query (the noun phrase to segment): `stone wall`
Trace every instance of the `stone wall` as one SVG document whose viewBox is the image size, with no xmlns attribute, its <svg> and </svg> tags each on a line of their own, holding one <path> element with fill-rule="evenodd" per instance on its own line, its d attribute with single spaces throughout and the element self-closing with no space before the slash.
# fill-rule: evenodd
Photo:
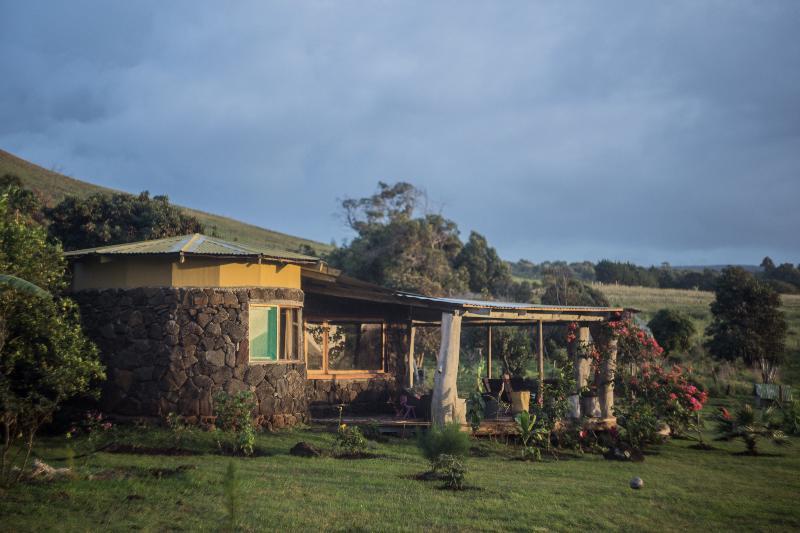
<svg viewBox="0 0 800 533">
<path fill-rule="evenodd" d="M 280 288 L 224 289 L 144 288 L 126 290 L 117 289 L 80 291 L 72 295 L 81 307 L 84 326 L 87 333 L 97 343 L 107 369 L 108 378 L 103 390 L 102 408 L 109 413 L 137 417 L 164 417 L 172 411 L 193 420 L 204 420 L 212 416 L 212 397 L 220 389 L 231 393 L 250 389 L 257 395 L 259 420 L 264 426 L 277 428 L 308 421 L 305 363 L 248 364 L 248 302 L 268 303 L 277 300 L 303 303 L 303 294 L 301 290 Z"/>
<path fill-rule="evenodd" d="M 338 405 L 343 403 L 346 407 L 346 414 L 375 414 L 380 413 L 395 414 L 390 402 L 395 399 L 399 391 L 398 385 L 393 375 L 385 374 L 379 377 L 366 379 L 333 380 L 325 379 L 309 379 L 306 384 L 306 391 L 310 409 L 314 417 L 327 417 L 338 416 Z"/>
</svg>

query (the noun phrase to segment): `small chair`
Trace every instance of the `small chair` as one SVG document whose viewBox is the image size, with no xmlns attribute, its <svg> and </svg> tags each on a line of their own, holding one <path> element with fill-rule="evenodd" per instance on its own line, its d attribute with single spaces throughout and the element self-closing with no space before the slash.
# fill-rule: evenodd
<svg viewBox="0 0 800 533">
<path fill-rule="evenodd" d="M 404 419 L 417 418 L 414 406 L 408 403 L 408 396 L 401 393 L 399 401 L 400 407 L 399 416 Z"/>
</svg>

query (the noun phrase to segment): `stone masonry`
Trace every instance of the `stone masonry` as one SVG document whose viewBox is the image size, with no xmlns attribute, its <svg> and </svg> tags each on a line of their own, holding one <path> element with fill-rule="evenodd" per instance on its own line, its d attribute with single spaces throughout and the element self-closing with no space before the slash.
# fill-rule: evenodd
<svg viewBox="0 0 800 533">
<path fill-rule="evenodd" d="M 212 397 L 219 389 L 232 393 L 250 389 L 257 395 L 259 422 L 269 428 L 279 428 L 309 421 L 305 364 L 301 360 L 295 363 L 249 364 L 248 347 L 248 303 L 296 302 L 302 305 L 303 293 L 299 289 L 271 288 L 202 289 L 198 288 L 140 288 L 78 291 L 73 295 L 81 308 L 85 331 L 98 344 L 108 375 L 102 397 L 102 408 L 109 413 L 133 417 L 164 417 L 174 412 L 192 421 L 208 420 L 213 414 Z"/>
</svg>

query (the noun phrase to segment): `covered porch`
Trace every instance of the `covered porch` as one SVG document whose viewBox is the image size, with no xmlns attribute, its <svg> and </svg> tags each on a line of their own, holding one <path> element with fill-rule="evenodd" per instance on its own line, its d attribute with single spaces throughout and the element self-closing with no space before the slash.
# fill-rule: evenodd
<svg viewBox="0 0 800 533">
<path fill-rule="evenodd" d="M 550 327 L 571 325 L 575 330 L 574 340 L 568 345 L 568 355 L 573 364 L 576 387 L 570 398 L 570 418 L 590 417 L 599 426 L 614 425 L 613 405 L 616 345 L 607 347 L 607 355 L 593 376 L 588 347 L 592 341 L 591 329 L 607 321 L 618 319 L 623 308 L 606 307 L 551 306 L 535 304 L 429 297 L 387 289 L 329 272 L 304 272 L 303 284 L 306 295 L 306 316 L 312 325 L 349 320 L 383 324 L 384 358 L 379 370 L 361 374 L 356 371 L 320 374 L 309 371 L 309 380 L 329 379 L 328 383 L 315 383 L 315 387 L 343 388 L 348 381 L 381 380 L 391 384 L 391 398 L 374 398 L 371 413 L 348 408 L 347 396 L 341 403 L 345 405 L 342 419 L 355 424 L 373 424 L 392 432 L 399 428 L 424 427 L 431 423 L 442 425 L 453 421 L 466 424 L 464 398 L 470 391 L 457 389 L 462 348 L 462 330 L 472 330 L 471 339 L 480 338 L 483 346 L 481 357 L 485 360 L 487 385 L 496 385 L 501 377 L 502 353 L 495 353 L 492 338 L 498 326 L 520 328 L 528 330 L 535 356 L 536 376 L 525 383 L 535 401 L 544 402 L 546 375 L 545 333 Z M 423 366 L 415 351 L 416 337 L 423 328 L 429 336 L 438 328 L 439 347 L 435 354 L 435 365 L 424 365 L 429 374 L 425 382 L 431 385 L 429 406 L 404 415 L 397 411 L 395 398 L 419 389 Z M 504 431 L 513 423 L 511 413 L 505 412 L 484 420 L 479 432 L 490 434 Z M 581 390 L 591 381 L 597 392 L 596 405 L 581 405 Z M 321 414 L 312 413 L 312 420 L 323 424 L 338 420 L 333 409 Z"/>
</svg>

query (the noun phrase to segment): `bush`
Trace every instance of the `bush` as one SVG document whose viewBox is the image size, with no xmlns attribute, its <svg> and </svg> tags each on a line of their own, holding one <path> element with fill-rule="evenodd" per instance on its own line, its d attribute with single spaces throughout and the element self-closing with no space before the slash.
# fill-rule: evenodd
<svg viewBox="0 0 800 533">
<path fill-rule="evenodd" d="M 615 406 L 614 412 L 620 419 L 620 424 L 618 432 L 618 440 L 632 450 L 643 452 L 649 445 L 661 443 L 663 439 L 659 433 L 660 423 L 652 406 L 640 400 L 622 402 Z"/>
<path fill-rule="evenodd" d="M 441 454 L 436 459 L 433 465 L 435 470 L 445 482 L 445 487 L 455 490 L 463 490 L 465 486 L 465 480 L 467 472 L 466 466 L 461 457 L 445 454 Z"/>
<path fill-rule="evenodd" d="M 0 446 L 0 484 L 8 485 L 19 480 L 27 463 L 39 428 L 51 420 L 54 414 L 67 400 L 93 394 L 93 384 L 105 377 L 96 348 L 82 333 L 77 305 L 69 299 L 58 297 L 65 284 L 65 266 L 60 247 L 50 243 L 43 228 L 25 213 L 9 206 L 9 193 L 0 194 L 0 271 L 16 281 L 0 283 L 0 414 L 3 442 Z M 20 457 L 11 456 L 12 447 L 20 451 Z"/>
<path fill-rule="evenodd" d="M 786 434 L 794 436 L 800 436 L 800 402 L 794 401 L 790 403 L 782 406 L 782 421 L 781 425 L 782 429 Z"/>
<path fill-rule="evenodd" d="M 334 445 L 334 454 L 343 457 L 357 457 L 365 454 L 367 449 L 367 443 L 366 439 L 359 428 L 355 426 L 348 426 L 345 424 L 340 424 L 337 431 L 336 439 Z"/>
<path fill-rule="evenodd" d="M 678 310 L 668 309 L 660 309 L 650 321 L 648 325 L 658 343 L 668 354 L 676 351 L 685 352 L 691 347 L 691 339 L 696 333 L 694 325 L 691 319 L 686 315 Z"/>
<path fill-rule="evenodd" d="M 523 445 L 522 454 L 522 458 L 526 460 L 541 460 L 541 453 L 540 448 L 550 449 L 550 440 L 551 428 L 547 426 L 543 417 L 525 412 L 520 412 L 514 419 Z"/>
<path fill-rule="evenodd" d="M 220 390 L 214 397 L 214 407 L 216 415 L 216 426 L 233 438 L 229 443 L 232 452 L 247 455 L 253 455 L 255 441 L 255 428 L 252 417 L 252 413 L 256 405 L 253 393 L 245 390 L 235 394 L 229 394 Z"/>
<path fill-rule="evenodd" d="M 469 451 L 470 445 L 469 435 L 461 431 L 461 426 L 457 423 L 451 423 L 442 428 L 432 427 L 427 431 L 419 435 L 417 441 L 417 445 L 424 457 L 430 461 L 435 471 L 435 463 L 439 456 L 443 454 L 459 457 L 465 457 Z"/>
<path fill-rule="evenodd" d="M 761 439 L 771 440 L 775 445 L 789 445 L 790 443 L 773 418 L 774 412 L 773 407 L 757 411 L 749 404 L 743 404 L 732 414 L 722 407 L 716 417 L 718 435 L 717 440 L 729 441 L 736 439 L 744 440 L 748 455 L 758 455 L 757 443 Z"/>
</svg>

